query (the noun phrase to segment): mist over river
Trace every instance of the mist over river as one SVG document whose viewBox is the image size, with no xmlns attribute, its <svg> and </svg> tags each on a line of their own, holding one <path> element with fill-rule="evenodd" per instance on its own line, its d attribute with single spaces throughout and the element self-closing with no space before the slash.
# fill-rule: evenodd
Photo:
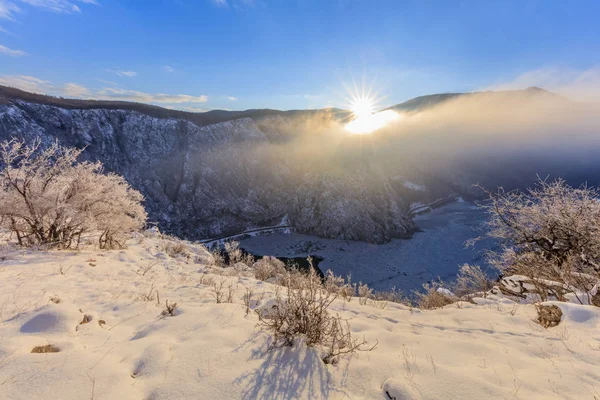
<svg viewBox="0 0 600 400">
<path fill-rule="evenodd" d="M 311 255 L 317 255 L 324 258 L 318 266 L 324 272 L 330 269 L 337 275 L 351 275 L 354 282 L 362 281 L 377 290 L 386 290 L 396 287 L 406 294 L 422 288 L 422 284 L 440 278 L 446 282 L 454 279 L 460 265 L 464 263 L 478 264 L 485 270 L 487 266 L 484 256 L 484 251 L 496 245 L 492 240 L 486 239 L 477 243 L 475 247 L 465 247 L 465 241 L 483 234 L 482 223 L 485 219 L 485 213 L 472 203 L 457 201 L 415 217 L 415 221 L 421 230 L 413 235 L 412 239 L 395 239 L 388 243 L 380 245 L 356 241 L 324 239 L 308 235 L 293 233 L 275 233 L 247 238 L 241 241 L 241 247 L 254 254 L 271 255 L 279 257 L 301 257 Z"/>
</svg>

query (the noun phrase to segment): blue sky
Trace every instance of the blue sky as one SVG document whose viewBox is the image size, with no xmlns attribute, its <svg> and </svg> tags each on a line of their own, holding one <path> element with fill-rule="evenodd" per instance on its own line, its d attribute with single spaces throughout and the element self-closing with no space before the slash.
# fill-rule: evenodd
<svg viewBox="0 0 600 400">
<path fill-rule="evenodd" d="M 535 84 L 558 90 L 582 78 L 595 80 L 600 74 L 600 1 L 504 0 L 439 1 L 280 0 L 0 0 L 0 83 L 35 91 L 70 97 L 120 99 L 155 103 L 163 106 L 190 110 L 267 108 L 288 109 L 346 105 L 347 87 L 364 82 L 378 93 L 381 108 L 419 95 L 452 91 L 469 91 L 506 87 L 524 87 Z"/>
</svg>

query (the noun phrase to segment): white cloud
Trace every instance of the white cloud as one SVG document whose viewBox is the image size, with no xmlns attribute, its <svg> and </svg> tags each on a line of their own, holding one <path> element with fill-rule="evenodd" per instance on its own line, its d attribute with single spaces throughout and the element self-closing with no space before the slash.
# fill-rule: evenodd
<svg viewBox="0 0 600 400">
<path fill-rule="evenodd" d="M 0 54 L 3 54 L 14 57 L 19 57 L 27 55 L 27 53 L 21 50 L 14 50 L 2 45 L 0 45 Z"/>
<path fill-rule="evenodd" d="M 66 85 L 65 83 L 63 90 L 65 95 L 69 97 L 86 97 L 90 95 L 91 94 L 89 90 L 85 87 L 72 83 L 67 83 Z"/>
<path fill-rule="evenodd" d="M 2 0 L 0 0 L 0 18 L 12 20 L 14 20 L 14 14 L 20 12 L 20 9 L 13 3 L 8 1 Z"/>
<path fill-rule="evenodd" d="M 8 75 L 4 76 L 0 76 L 0 85 L 9 86 L 30 92 L 69 97 L 125 101 L 170 105 L 182 105 L 177 108 L 195 112 L 207 111 L 192 105 L 184 106 L 188 104 L 204 103 L 208 101 L 208 97 L 204 95 L 198 96 L 193 96 L 185 94 L 166 94 L 160 93 L 154 94 L 114 87 L 106 87 L 98 90 L 89 88 L 73 83 L 68 83 L 61 86 L 55 85 L 49 81 L 39 79 L 34 77 L 22 75 Z"/>
<path fill-rule="evenodd" d="M 54 92 L 56 88 L 48 81 L 42 80 L 34 77 L 22 75 L 8 75 L 0 77 L 0 85 L 9 86 L 17 88 L 23 90 L 36 93 L 50 93 Z"/>
<path fill-rule="evenodd" d="M 133 71 L 126 71 L 122 70 L 117 67 L 116 69 L 106 69 L 107 73 L 108 72 L 114 73 L 121 77 L 133 77 L 137 75 L 137 72 Z"/>
<path fill-rule="evenodd" d="M 8 35 L 15 36 L 13 33 L 7 30 L 1 26 L 0 27 L 0 32 Z"/>
<path fill-rule="evenodd" d="M 57 13 L 68 13 L 68 14 L 81 12 L 80 7 L 74 3 L 85 4 L 99 4 L 94 0 L 11 0 L 13 1 L 5 0 L 0 0 L 0 18 L 14 20 L 14 15 L 22 10 L 14 3 L 17 2 L 24 3 L 30 6 L 51 11 Z"/>
<path fill-rule="evenodd" d="M 100 82 L 106 85 L 113 86 L 118 86 L 116 82 L 108 80 L 100 79 L 96 79 Z"/>
<path fill-rule="evenodd" d="M 238 98 L 231 96 L 227 97 L 228 100 L 233 101 L 237 101 L 238 99 Z"/>
<path fill-rule="evenodd" d="M 34 7 L 45 9 L 57 13 L 76 13 L 81 12 L 80 8 L 74 3 L 95 4 L 99 4 L 94 0 L 19 0 L 24 3 L 25 3 Z"/>
<path fill-rule="evenodd" d="M 96 97 L 106 99 L 113 99 L 138 102 L 175 104 L 182 103 L 203 103 L 208 101 L 208 97 L 203 95 L 201 96 L 192 96 L 184 94 L 179 94 L 175 95 L 158 93 L 159 94 L 151 94 L 139 91 L 129 90 L 117 88 L 105 88 L 95 93 Z"/>
<path fill-rule="evenodd" d="M 170 72 L 171 73 L 175 71 L 175 69 L 173 67 L 169 66 L 164 66 L 163 68 L 166 72 Z"/>
<path fill-rule="evenodd" d="M 227 0 L 212 0 L 213 3 L 218 6 L 223 7 L 227 7 L 229 6 Z"/>
</svg>

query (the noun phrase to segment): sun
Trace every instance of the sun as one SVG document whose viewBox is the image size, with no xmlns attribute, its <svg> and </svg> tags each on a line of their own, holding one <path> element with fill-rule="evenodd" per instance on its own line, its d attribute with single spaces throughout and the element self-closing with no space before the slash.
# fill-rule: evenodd
<svg viewBox="0 0 600 400">
<path fill-rule="evenodd" d="M 388 125 L 393 121 L 400 118 L 400 114 L 390 110 L 376 111 L 382 108 L 381 103 L 385 97 L 382 97 L 378 91 L 374 89 L 375 83 L 368 84 L 366 79 L 363 75 L 362 85 L 357 85 L 353 78 L 352 85 L 342 83 L 346 91 L 346 96 L 344 96 L 347 105 L 346 107 L 351 111 L 350 120 L 345 126 L 345 130 L 352 134 L 370 134 Z"/>
<path fill-rule="evenodd" d="M 375 99 L 368 95 L 355 95 L 350 101 L 349 108 L 353 115 L 354 119 L 345 125 L 346 130 L 353 134 L 369 134 L 384 127 L 399 117 L 399 115 L 393 111 L 387 110 L 380 112 L 376 112 L 377 103 Z"/>
<path fill-rule="evenodd" d="M 353 99 L 350 104 L 350 109 L 356 118 L 363 118 L 371 116 L 375 110 L 375 102 L 372 98 L 364 96 L 360 96 Z"/>
</svg>

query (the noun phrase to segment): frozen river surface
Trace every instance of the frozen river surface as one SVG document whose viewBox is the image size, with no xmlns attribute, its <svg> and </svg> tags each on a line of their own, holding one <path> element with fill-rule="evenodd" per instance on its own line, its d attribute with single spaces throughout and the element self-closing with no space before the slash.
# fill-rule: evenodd
<svg viewBox="0 0 600 400">
<path fill-rule="evenodd" d="M 295 233 L 288 234 L 280 233 L 252 237 L 241 241 L 241 247 L 254 254 L 269 255 L 281 257 L 295 257 L 311 255 L 319 255 L 325 259 L 318 265 L 323 272 L 330 269 L 337 275 L 351 275 L 353 281 L 367 283 L 376 290 L 386 290 L 395 287 L 407 294 L 422 287 L 422 284 L 440 278 L 446 282 L 454 279 L 460 265 L 466 263 L 479 264 L 485 269 L 484 250 L 495 245 L 491 240 L 480 241 L 474 248 L 465 248 L 466 240 L 482 235 L 481 225 L 486 215 L 472 203 L 464 202 L 455 202 L 416 217 L 415 221 L 422 231 L 415 233 L 411 239 L 396 239 L 386 244 L 380 245 L 354 241 L 326 239 Z"/>
</svg>

